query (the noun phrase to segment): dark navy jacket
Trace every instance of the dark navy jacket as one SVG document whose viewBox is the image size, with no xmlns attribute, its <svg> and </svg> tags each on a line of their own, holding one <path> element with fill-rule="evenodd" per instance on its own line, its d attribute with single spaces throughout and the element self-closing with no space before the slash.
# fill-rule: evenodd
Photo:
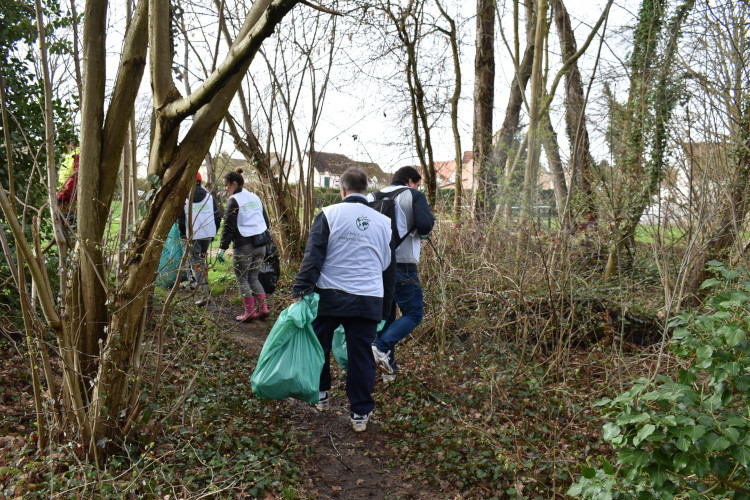
<svg viewBox="0 0 750 500">
<path fill-rule="evenodd" d="M 383 298 L 369 295 L 360 295 L 333 288 L 320 288 L 316 286 L 319 280 L 322 268 L 326 260 L 331 232 L 331 228 L 326 214 L 322 211 L 315 219 L 312 225 L 301 266 L 292 289 L 292 298 L 301 297 L 310 293 L 317 292 L 320 296 L 318 311 L 318 316 L 359 317 L 379 321 L 387 318 L 392 303 L 395 286 L 395 273 L 394 242 L 392 234 L 390 240 L 390 264 L 386 270 L 382 272 L 383 286 Z M 367 204 L 366 198 L 362 196 L 348 196 L 341 204 L 354 203 Z M 378 217 L 383 215 L 373 211 Z M 390 234 L 390 221 L 387 225 Z"/>
</svg>

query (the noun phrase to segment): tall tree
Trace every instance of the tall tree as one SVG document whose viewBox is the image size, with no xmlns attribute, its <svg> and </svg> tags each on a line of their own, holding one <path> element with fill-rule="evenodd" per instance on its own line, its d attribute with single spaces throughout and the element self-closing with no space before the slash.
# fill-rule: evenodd
<svg viewBox="0 0 750 500">
<path fill-rule="evenodd" d="M 86 1 L 82 44 L 84 53 L 80 164 L 78 190 L 78 224 L 75 248 L 67 268 L 73 271 L 64 311 L 59 309 L 40 263 L 40 257 L 26 240 L 11 210 L 6 191 L 0 187 L 0 204 L 36 284 L 45 320 L 57 337 L 63 364 L 64 381 L 85 449 L 95 457 L 110 438 L 122 437 L 141 408 L 130 396 L 141 389 L 138 382 L 130 379 L 139 350 L 136 345 L 142 340 L 142 317 L 150 288 L 154 281 L 164 241 L 185 200 L 212 139 L 258 48 L 298 0 L 259 0 L 250 8 L 226 58 L 192 93 L 182 98 L 172 79 L 172 48 L 170 24 L 170 6 L 168 2 L 140 0 L 125 38 L 111 99 L 105 99 L 107 2 Z M 120 159 L 129 125 L 122 117 L 132 116 L 137 89 L 146 66 L 148 47 L 155 117 L 149 164 L 148 206 L 127 248 L 121 277 L 113 287 L 105 271 L 102 241 L 118 175 Z M 180 130 L 187 117 L 193 117 L 190 126 Z"/>
<path fill-rule="evenodd" d="M 476 219 L 484 214 L 491 184 L 493 164 L 492 153 L 495 63 L 494 46 L 495 19 L 496 5 L 495 0 L 477 0 L 475 73 L 473 129 L 473 148 L 475 188 L 472 218 Z"/>
<path fill-rule="evenodd" d="M 605 278 L 619 274 L 620 258 L 629 242 L 633 240 L 636 229 L 644 211 L 658 191 L 660 180 L 662 176 L 666 151 L 668 124 L 678 96 L 679 86 L 673 71 L 682 25 L 695 4 L 693 0 L 687 0 L 678 7 L 665 29 L 664 18 L 668 4 L 666 0 L 644 0 L 641 5 L 634 35 L 634 47 L 628 62 L 630 73 L 630 85 L 628 99 L 621 114 L 612 117 L 617 128 L 623 131 L 615 145 L 616 157 L 621 174 L 617 188 L 618 200 L 614 215 L 613 240 L 604 272 Z"/>
<path fill-rule="evenodd" d="M 750 82 L 748 75 L 750 59 L 750 5 L 744 2 L 727 2 L 720 5 L 706 5 L 706 16 L 698 20 L 695 28 L 699 34 L 692 47 L 700 58 L 687 68 L 697 92 L 705 97 L 698 100 L 700 108 L 698 121 L 707 132 L 705 142 L 694 144 L 689 135 L 687 152 L 691 163 L 701 163 L 706 172 L 712 164 L 726 168 L 711 168 L 713 182 L 719 190 L 711 193 L 711 199 L 719 204 L 710 210 L 698 209 L 695 213 L 710 213 L 711 223 L 703 224 L 700 220 L 696 227 L 703 228 L 691 256 L 692 263 L 687 279 L 686 290 L 695 294 L 706 277 L 706 263 L 713 259 L 728 262 L 733 254 L 744 257 L 748 251 L 748 245 L 743 246 L 744 222 L 750 209 Z M 697 195 L 701 191 L 692 189 Z"/>
</svg>

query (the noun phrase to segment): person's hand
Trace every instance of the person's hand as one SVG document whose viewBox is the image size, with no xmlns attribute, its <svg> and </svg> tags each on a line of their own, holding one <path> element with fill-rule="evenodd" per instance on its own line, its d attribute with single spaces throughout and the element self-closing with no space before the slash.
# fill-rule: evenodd
<svg viewBox="0 0 750 500">
<path fill-rule="evenodd" d="M 224 263 L 226 259 L 224 257 L 225 250 L 222 249 L 221 248 L 217 254 L 217 261 L 221 263 Z"/>
</svg>

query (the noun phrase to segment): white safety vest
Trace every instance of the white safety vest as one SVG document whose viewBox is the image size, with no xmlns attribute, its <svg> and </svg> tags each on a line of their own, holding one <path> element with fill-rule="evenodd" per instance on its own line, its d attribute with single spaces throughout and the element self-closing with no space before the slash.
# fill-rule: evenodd
<svg viewBox="0 0 750 500">
<path fill-rule="evenodd" d="M 345 202 L 322 208 L 330 229 L 326 257 L 316 286 L 322 289 L 335 289 L 362 296 L 384 297 L 382 274 L 391 262 L 390 242 L 391 238 L 391 223 L 389 218 L 364 204 Z"/>
<path fill-rule="evenodd" d="M 215 209 L 212 196 L 207 191 L 206 196 L 203 200 L 192 204 L 192 213 L 193 235 L 194 240 L 213 238 L 217 234 L 214 216 Z M 185 207 L 185 211 L 186 217 L 189 213 L 189 200 L 186 200 Z"/>
<path fill-rule="evenodd" d="M 237 193 L 233 194 L 230 198 L 234 198 L 237 202 L 239 207 L 237 219 L 238 232 L 244 237 L 248 237 L 263 233 L 267 228 L 263 215 L 263 207 L 260 198 L 255 194 L 244 189 Z"/>
</svg>

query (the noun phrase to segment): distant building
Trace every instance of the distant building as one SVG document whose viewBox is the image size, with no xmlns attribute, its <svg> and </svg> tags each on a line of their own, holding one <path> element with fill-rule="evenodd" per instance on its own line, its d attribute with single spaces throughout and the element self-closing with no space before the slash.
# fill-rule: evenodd
<svg viewBox="0 0 750 500">
<path fill-rule="evenodd" d="M 445 188 L 450 189 L 455 188 L 456 174 L 456 160 L 450 160 L 448 161 L 435 161 L 434 166 L 436 174 L 436 182 L 439 189 Z M 462 186 L 465 191 L 473 190 L 474 172 L 473 151 L 464 151 L 462 159 Z M 421 166 L 414 167 L 423 175 Z"/>
<path fill-rule="evenodd" d="M 376 163 L 355 161 L 344 155 L 332 153 L 320 152 L 315 152 L 313 167 L 313 185 L 316 187 L 339 188 L 339 179 L 342 173 L 349 167 L 358 167 L 368 174 L 370 189 L 374 189 L 388 185 L 390 177 Z M 289 182 L 294 183 L 298 182 L 300 175 L 300 165 L 296 162 L 291 165 L 289 172 Z M 303 160 L 303 169 L 306 170 L 309 163 L 309 153 L 305 153 Z"/>
</svg>

